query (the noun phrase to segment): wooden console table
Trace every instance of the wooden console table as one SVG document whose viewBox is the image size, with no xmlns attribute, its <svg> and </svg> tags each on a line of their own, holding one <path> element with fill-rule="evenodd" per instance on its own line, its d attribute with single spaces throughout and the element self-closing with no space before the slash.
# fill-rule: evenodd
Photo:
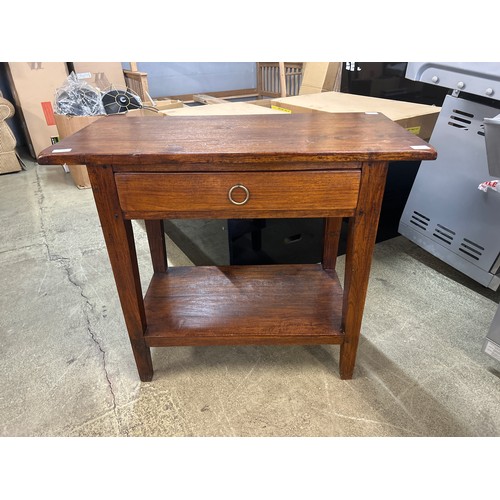
<svg viewBox="0 0 500 500">
<path fill-rule="evenodd" d="M 352 378 L 388 161 L 435 159 L 437 151 L 381 114 L 367 113 L 309 114 L 202 117 L 105 117 L 43 151 L 38 158 L 38 164 L 86 164 L 130 340 L 141 381 L 150 381 L 154 375 L 150 347 L 165 346 L 260 344 L 340 344 L 340 375 L 343 380 Z M 176 218 L 266 218 L 316 217 L 325 219 L 324 252 L 322 262 L 314 265 L 213 266 L 167 267 L 163 219 Z M 142 294 L 131 219 L 145 219 L 154 272 L 145 298 Z M 350 218 L 343 290 L 335 272 L 339 232 L 343 217 Z"/>
</svg>

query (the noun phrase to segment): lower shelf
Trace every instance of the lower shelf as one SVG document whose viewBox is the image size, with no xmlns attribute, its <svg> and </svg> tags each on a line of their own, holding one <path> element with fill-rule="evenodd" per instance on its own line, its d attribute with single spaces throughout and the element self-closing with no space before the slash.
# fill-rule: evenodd
<svg viewBox="0 0 500 500">
<path fill-rule="evenodd" d="M 145 339 L 148 346 L 172 346 L 266 344 L 342 344 L 341 317 L 343 292 L 335 271 L 323 269 L 320 264 L 306 265 L 222 266 L 195 266 L 170 268 L 167 273 L 154 275 L 145 297 L 147 328 Z"/>
</svg>

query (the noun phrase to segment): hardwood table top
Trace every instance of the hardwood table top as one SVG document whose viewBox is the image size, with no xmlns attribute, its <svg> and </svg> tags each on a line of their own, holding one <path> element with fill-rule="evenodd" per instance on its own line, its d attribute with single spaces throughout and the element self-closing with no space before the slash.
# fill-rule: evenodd
<svg viewBox="0 0 500 500">
<path fill-rule="evenodd" d="M 113 115 L 104 117 L 41 152 L 37 159 L 39 164 L 135 165 L 140 171 L 141 166 L 163 164 L 167 162 L 180 163 L 196 162 L 212 165 L 216 162 L 280 162 L 287 161 L 326 162 L 425 160 L 436 159 L 437 152 L 424 141 L 380 113 L 315 113 L 307 114 L 229 116 L 135 117 Z"/>
</svg>

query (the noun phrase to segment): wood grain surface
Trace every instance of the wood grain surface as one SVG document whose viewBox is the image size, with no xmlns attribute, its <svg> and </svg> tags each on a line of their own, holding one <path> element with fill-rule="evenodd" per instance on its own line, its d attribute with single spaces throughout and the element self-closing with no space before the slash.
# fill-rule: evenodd
<svg viewBox="0 0 500 500">
<path fill-rule="evenodd" d="M 128 117 L 118 116 L 104 117 L 56 144 L 45 149 L 38 157 L 39 164 L 55 164 L 134 165 L 137 170 L 141 166 L 171 163 L 207 162 L 207 170 L 217 170 L 217 162 L 296 161 L 319 161 L 414 160 L 435 158 L 436 152 L 422 140 L 381 114 L 351 113 L 316 113 L 312 114 L 230 116 L 213 116 L 167 117 L 161 120 L 154 117 Z"/>
<path fill-rule="evenodd" d="M 340 330 L 342 302 L 342 289 L 334 271 L 326 271 L 319 265 L 274 265 L 262 266 L 180 267 L 170 268 L 168 273 L 154 275 L 145 297 L 145 306 L 148 327 L 145 338 L 149 346 L 175 345 L 291 344 L 341 343 L 343 336 Z"/>
<path fill-rule="evenodd" d="M 153 370 L 150 350 L 144 340 L 144 334 L 146 330 L 146 321 L 141 284 L 133 232 L 131 221 L 123 219 L 119 205 L 112 168 L 108 166 L 102 168 L 89 170 L 89 175 L 93 188 L 94 197 L 106 245 L 115 280 L 117 290 L 137 367 L 140 377 L 142 381 L 151 381 L 153 374 Z"/>
<path fill-rule="evenodd" d="M 307 211 L 310 217 L 322 217 L 335 214 L 352 215 L 357 203 L 360 178 L 360 170 L 344 171 L 270 172 L 232 173 L 228 172 L 210 173 L 148 173 L 140 174 L 130 173 L 116 174 L 115 178 L 121 206 L 127 217 L 143 219 L 147 212 L 156 212 L 164 218 L 189 217 L 216 218 L 261 217 L 284 216 L 291 210 L 296 212 Z M 238 205 L 230 201 L 229 192 L 235 185 L 230 198 L 243 205 Z M 241 186 L 249 191 L 246 199 L 244 190 Z"/>
</svg>

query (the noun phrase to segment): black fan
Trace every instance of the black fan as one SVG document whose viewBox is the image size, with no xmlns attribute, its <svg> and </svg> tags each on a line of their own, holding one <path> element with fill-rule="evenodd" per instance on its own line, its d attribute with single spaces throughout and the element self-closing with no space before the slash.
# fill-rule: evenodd
<svg viewBox="0 0 500 500">
<path fill-rule="evenodd" d="M 140 98 L 135 94 L 129 90 L 113 89 L 112 90 L 104 91 L 102 95 L 102 101 L 106 114 L 112 114 L 123 113 L 130 110 L 143 108 Z"/>
</svg>

